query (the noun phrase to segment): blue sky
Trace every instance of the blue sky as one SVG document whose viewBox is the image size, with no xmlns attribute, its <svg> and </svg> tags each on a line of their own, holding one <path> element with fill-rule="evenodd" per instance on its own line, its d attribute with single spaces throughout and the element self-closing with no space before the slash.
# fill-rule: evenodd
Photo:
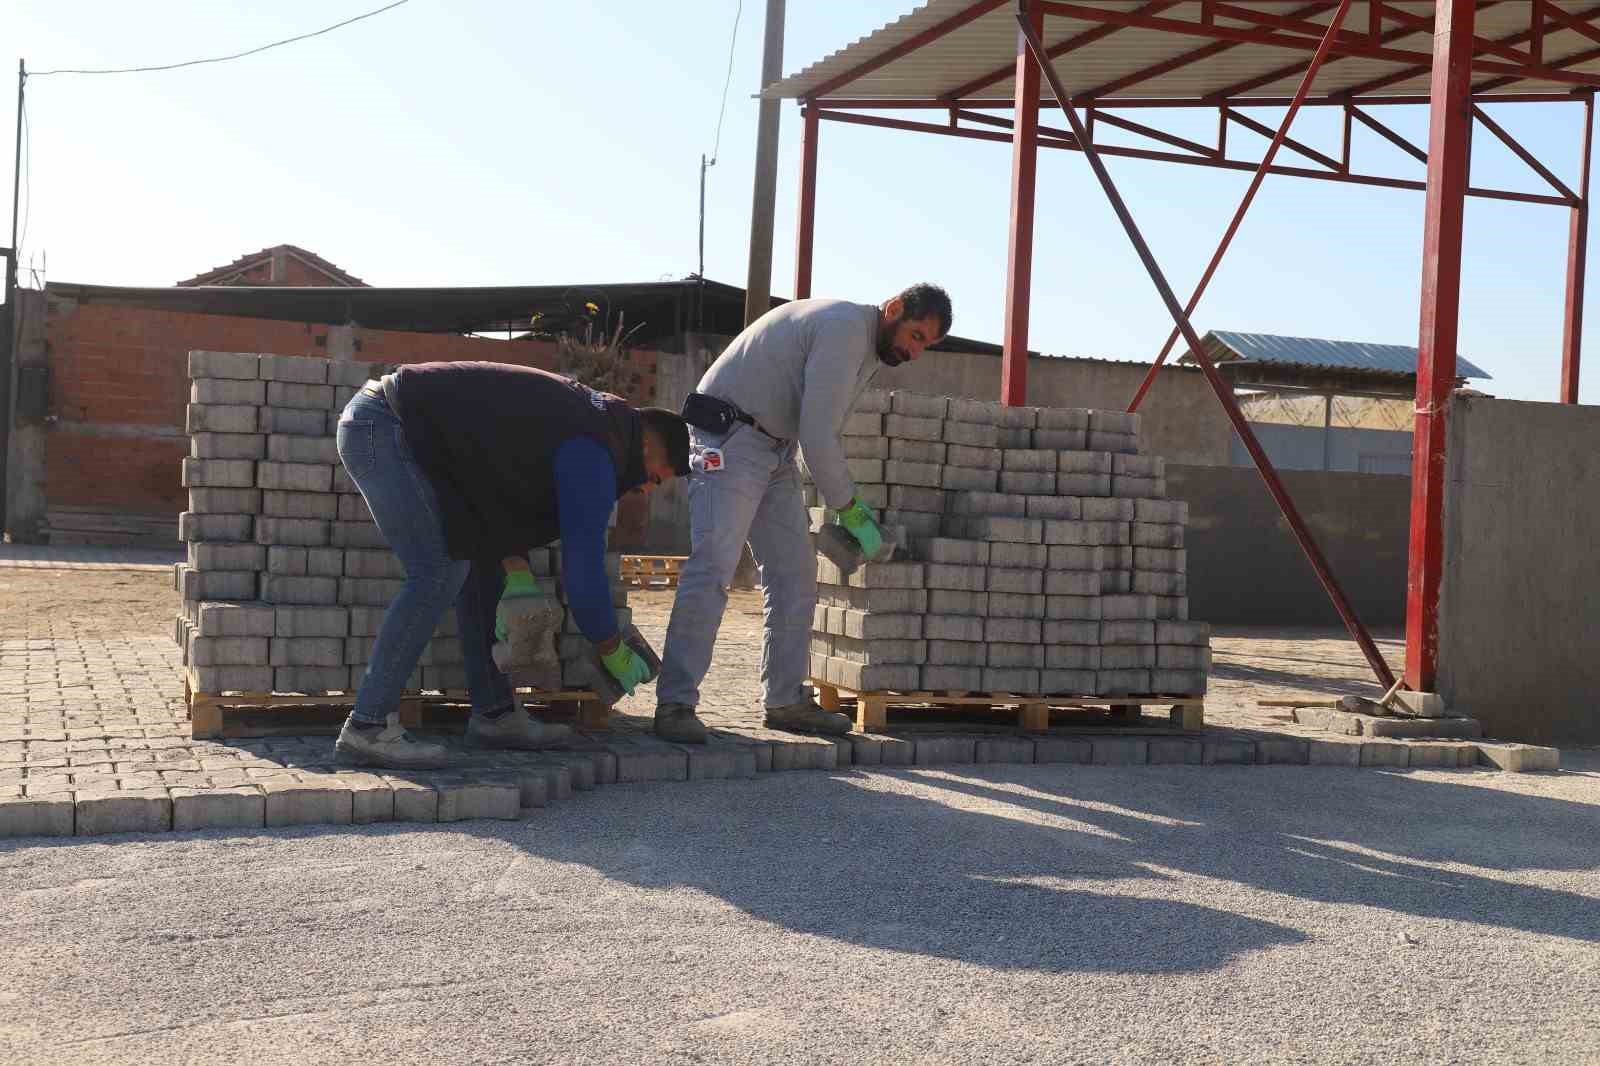
<svg viewBox="0 0 1600 1066">
<path fill-rule="evenodd" d="M 225 64 L 138 75 L 41 77 L 29 81 L 30 183 L 24 262 L 54 281 L 166 285 L 269 244 L 299 243 L 376 285 L 479 285 L 656 280 L 695 271 L 699 155 L 711 152 L 737 0 L 583 3 L 414 0 L 404 6 L 322 37 Z M 998 341 L 1003 315 L 1009 169 L 1007 145 L 823 124 L 814 293 L 876 302 L 914 279 L 938 280 L 952 291 L 959 334 Z M 1412 344 L 1416 343 L 1422 194 L 1270 177 L 1197 315 L 1196 326 Z M 1080 156 L 1046 151 L 1041 163 L 1031 345 L 1048 353 L 1149 360 L 1171 322 Z M 1505 397 L 1554 400 L 1558 383 L 1568 212 L 1561 208 L 1469 200 L 1460 350 L 1496 376 L 1479 387 Z M 123 4 L 12 0 L 0 12 L 0 39 L 32 69 L 158 64 L 241 50 L 370 10 L 379 0 Z M 1187 296 L 1248 180 L 1248 175 L 1114 159 L 1108 164 L 1176 290 Z M 764 2 L 745 0 L 718 163 L 708 176 L 706 275 L 741 286 L 745 278 Z M 789 2 L 784 68 L 789 73 L 908 11 L 915 1 Z M 1576 182 L 1581 107 L 1533 104 L 1489 109 L 1568 182 Z M 784 104 L 773 292 L 792 292 L 799 115 Z M 1474 183 L 1537 191 L 1540 181 L 1486 134 L 1475 138 Z M 1373 136 L 1357 138 L 1356 165 L 1420 179 L 1422 167 Z M 1336 155 L 1336 115 L 1305 111 L 1295 134 Z M 1145 114 L 1160 126 L 1212 138 L 1215 114 Z M 1425 143 L 1424 109 L 1385 109 L 1395 127 Z M 1 165 L 11 173 L 12 81 L 6 79 Z M 1583 401 L 1600 402 L 1600 351 L 1594 352 Z M 1600 323 L 1593 284 L 1585 318 Z"/>
</svg>

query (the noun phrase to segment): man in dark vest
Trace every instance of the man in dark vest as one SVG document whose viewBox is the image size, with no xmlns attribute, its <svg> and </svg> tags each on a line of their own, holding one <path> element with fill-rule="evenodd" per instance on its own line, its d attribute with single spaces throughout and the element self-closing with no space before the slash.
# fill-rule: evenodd
<svg viewBox="0 0 1600 1066">
<path fill-rule="evenodd" d="M 617 397 L 538 369 L 486 362 L 412 364 L 362 388 L 344 409 L 336 431 L 340 458 L 407 573 L 404 583 L 385 613 L 357 698 L 335 746 L 340 762 L 397 768 L 427 768 L 445 764 L 446 748 L 417 740 L 399 725 L 397 703 L 444 611 L 454 602 L 472 708 L 466 740 L 472 746 L 537 749 L 559 742 L 567 728 L 536 721 L 514 703 L 511 684 L 490 658 L 497 623 L 517 602 L 546 595 L 528 568 L 526 552 L 560 537 L 565 594 L 578 628 L 597 646 L 605 667 L 629 693 L 649 675 L 648 667 L 620 636 L 604 564 L 606 531 L 615 502 L 627 492 L 644 492 L 688 470 L 688 429 L 679 415 L 657 408 L 634 409 Z"/>
</svg>

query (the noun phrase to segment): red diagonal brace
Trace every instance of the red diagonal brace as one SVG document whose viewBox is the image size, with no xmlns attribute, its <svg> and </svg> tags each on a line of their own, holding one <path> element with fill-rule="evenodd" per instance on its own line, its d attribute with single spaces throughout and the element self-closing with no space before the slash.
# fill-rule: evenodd
<svg viewBox="0 0 1600 1066">
<path fill-rule="evenodd" d="M 1258 469 L 1320 581 L 1383 687 L 1392 686 L 1395 677 L 1329 569 L 1328 564 L 1235 400 L 1232 391 L 1204 351 L 1199 338 L 1139 230 L 1094 145 L 1089 140 L 1082 121 L 1029 19 L 1030 0 L 1018 0 L 1017 19 L 1021 32 L 1041 72 L 1072 127 L 1084 155 L 1163 300 Z M 1349 0 L 1341 0 L 1335 26 L 1349 7 Z"/>
</svg>

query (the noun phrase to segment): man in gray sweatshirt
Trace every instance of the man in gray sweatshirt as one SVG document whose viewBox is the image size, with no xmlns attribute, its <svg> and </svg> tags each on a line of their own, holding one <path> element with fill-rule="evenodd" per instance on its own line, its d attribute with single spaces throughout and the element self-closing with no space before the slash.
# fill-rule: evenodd
<svg viewBox="0 0 1600 1066">
<path fill-rule="evenodd" d="M 758 565 L 765 607 L 761 674 L 767 727 L 834 734 L 849 732 L 850 718 L 818 708 L 807 688 L 810 631 L 816 599 L 816 567 L 795 459 L 799 449 L 825 504 L 840 514 L 841 524 L 870 549 L 881 539 L 874 515 L 857 500 L 839 438 L 846 416 L 879 367 L 913 361 L 950 331 L 952 314 L 949 296 L 937 286 L 918 283 L 878 307 L 828 299 L 796 300 L 766 313 L 735 338 L 700 380 L 696 391 L 710 408 L 726 415 L 726 427 L 691 428 L 689 490 L 692 553 L 682 567 L 657 686 L 656 734 L 676 742 L 705 743 L 706 731 L 695 712 L 738 561 L 747 541 Z"/>
</svg>

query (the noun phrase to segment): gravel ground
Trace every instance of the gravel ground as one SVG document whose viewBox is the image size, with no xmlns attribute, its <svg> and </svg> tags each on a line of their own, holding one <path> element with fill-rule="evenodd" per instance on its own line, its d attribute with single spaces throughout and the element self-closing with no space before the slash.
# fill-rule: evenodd
<svg viewBox="0 0 1600 1066">
<path fill-rule="evenodd" d="M 0 984 L 0 1063 L 613 1063 L 1600 1062 L 1600 759 L 1577 768 L 1545 775 L 1292 768 L 1010 766 L 874 773 L 776 774 L 749 781 L 610 788 L 546 810 L 528 822 L 113 838 L 102 842 L 0 841 L 0 934 L 9 949 Z"/>
</svg>

